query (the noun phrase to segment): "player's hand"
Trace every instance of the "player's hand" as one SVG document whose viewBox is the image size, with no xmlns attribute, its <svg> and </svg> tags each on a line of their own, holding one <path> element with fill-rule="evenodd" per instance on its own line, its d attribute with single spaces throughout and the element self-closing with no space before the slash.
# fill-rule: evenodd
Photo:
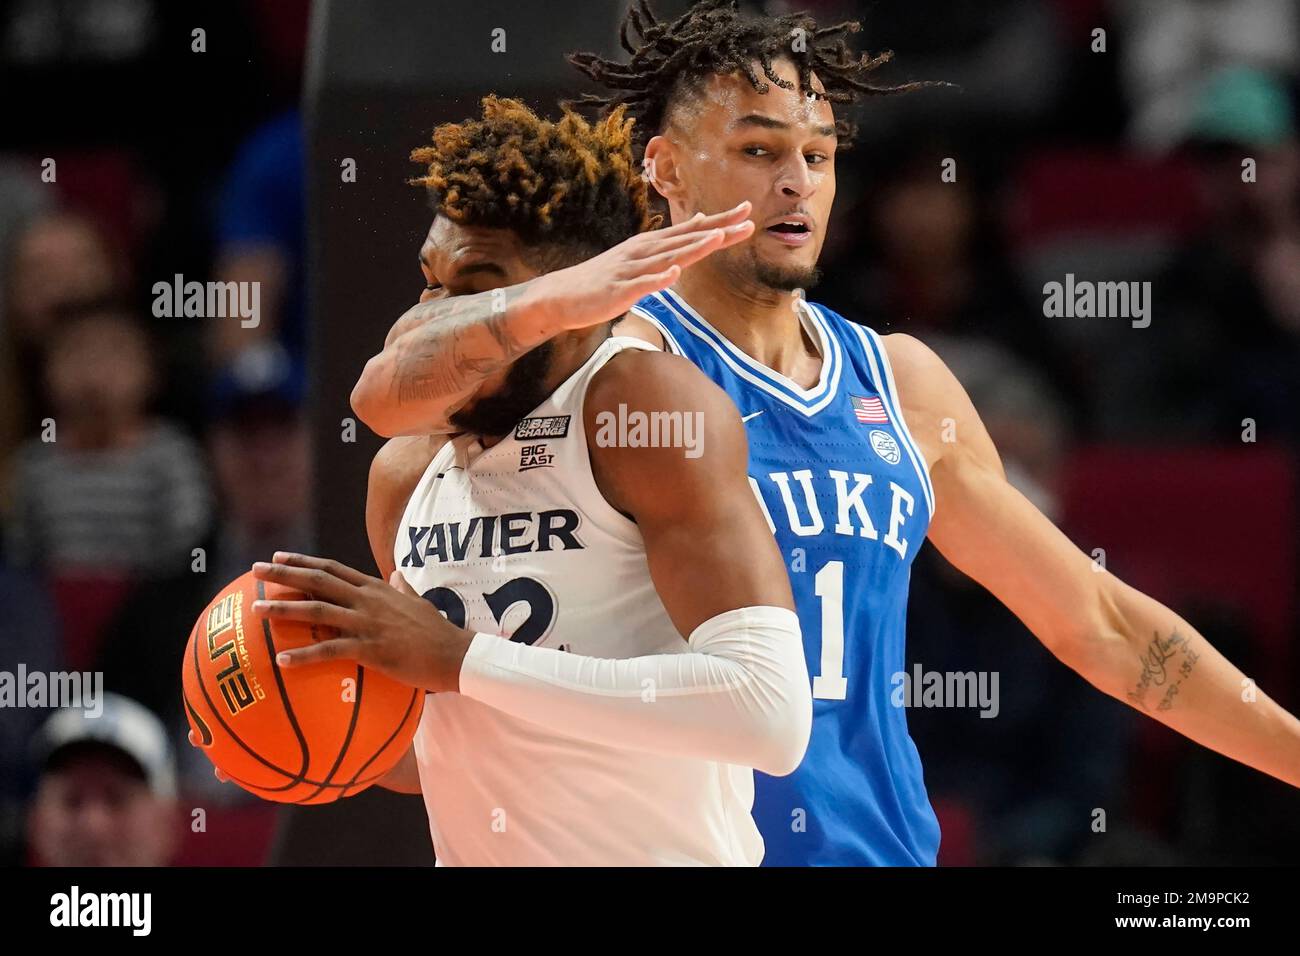
<svg viewBox="0 0 1300 956">
<path fill-rule="evenodd" d="M 693 218 L 669 227 L 638 234 L 580 264 L 540 276 L 528 293 L 553 325 L 564 330 L 582 329 L 618 318 L 643 297 L 671 286 L 685 269 L 714 252 L 743 241 L 753 234 L 754 224 L 748 217 L 752 207 L 747 200 L 732 209 L 706 216 L 698 212 Z"/>
<path fill-rule="evenodd" d="M 415 593 L 396 570 L 388 583 L 335 561 L 307 555 L 277 552 L 272 563 L 258 562 L 252 568 L 255 578 L 305 592 L 305 598 L 290 600 L 259 600 L 252 603 L 252 610 L 271 619 L 293 620 L 337 629 L 338 635 L 304 647 L 280 651 L 275 660 L 280 667 L 296 667 L 329 660 L 346 659 L 382 672 L 402 683 L 434 692 L 458 690 L 460 668 L 474 634 L 450 624 L 434 606 Z"/>
</svg>

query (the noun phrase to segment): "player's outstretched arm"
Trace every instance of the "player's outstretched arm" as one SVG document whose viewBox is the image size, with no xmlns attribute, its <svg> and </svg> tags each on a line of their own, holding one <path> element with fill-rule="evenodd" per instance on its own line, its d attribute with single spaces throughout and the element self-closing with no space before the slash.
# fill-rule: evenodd
<svg viewBox="0 0 1300 956">
<path fill-rule="evenodd" d="M 383 351 L 369 359 L 351 395 L 351 405 L 359 418 L 382 437 L 452 432 L 448 419 L 488 377 L 508 366 L 517 358 L 563 331 L 580 329 L 618 318 L 644 296 L 674 284 L 682 270 L 711 253 L 749 238 L 753 228 L 747 201 L 733 209 L 635 236 L 583 263 L 512 286 L 470 295 L 447 296 L 444 291 L 428 293 L 390 329 Z"/>
<path fill-rule="evenodd" d="M 1098 688 L 1207 747 L 1296 786 L 1300 786 L 1300 722 L 1261 691 L 1243 696 L 1246 678 L 1183 618 L 1094 563 L 1006 480 L 997 451 L 960 383 L 934 353 L 910 336 L 892 335 L 885 339 L 912 433 L 938 433 L 945 418 L 955 421 L 956 441 L 935 446 L 931 472 L 937 510 L 928 535 L 947 560 L 995 594 L 1057 657 Z"/>
</svg>

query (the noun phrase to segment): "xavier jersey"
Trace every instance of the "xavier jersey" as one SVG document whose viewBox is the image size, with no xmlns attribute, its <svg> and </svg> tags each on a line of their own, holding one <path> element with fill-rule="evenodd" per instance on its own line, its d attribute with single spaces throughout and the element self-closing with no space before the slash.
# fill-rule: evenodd
<svg viewBox="0 0 1300 956">
<path fill-rule="evenodd" d="M 652 348 L 639 340 L 617 337 L 603 341 L 591 358 L 504 439 L 486 450 L 471 435 L 454 438 L 435 455 L 406 506 L 394 550 L 395 564 L 411 586 L 460 626 L 519 642 L 607 659 L 688 652 L 689 645 L 672 624 L 651 581 L 642 538 L 635 524 L 608 504 L 593 479 L 581 410 L 590 380 L 622 348 Z M 428 694 L 414 746 L 437 859 L 453 865 L 640 865 L 673 864 L 756 865 L 762 857 L 762 842 L 752 816 L 753 770 L 727 764 L 616 748 L 562 735 L 455 693 Z"/>
<path fill-rule="evenodd" d="M 799 317 L 823 356 L 820 380 L 808 390 L 755 361 L 730 342 L 672 290 L 645 297 L 633 310 L 659 327 L 669 350 L 688 357 L 728 393 L 739 409 L 750 439 L 749 477 L 788 566 L 812 682 L 814 717 L 809 746 L 800 768 L 783 779 L 756 773 L 754 813 L 766 845 L 765 865 L 934 865 L 940 829 L 927 797 L 918 753 L 908 733 L 905 711 L 890 700 L 905 669 L 904 644 L 906 602 L 912 561 L 926 534 L 935 503 L 926 465 L 904 422 L 884 346 L 875 332 L 850 322 L 823 306 L 798 300 Z"/>
</svg>

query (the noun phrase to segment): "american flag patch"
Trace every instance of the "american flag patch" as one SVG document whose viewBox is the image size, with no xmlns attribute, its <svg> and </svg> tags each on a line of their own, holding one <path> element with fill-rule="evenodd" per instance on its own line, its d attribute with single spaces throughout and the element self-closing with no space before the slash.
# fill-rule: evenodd
<svg viewBox="0 0 1300 956">
<path fill-rule="evenodd" d="M 860 396 L 850 395 L 851 404 L 856 418 L 862 424 L 884 424 L 890 422 L 880 397 L 865 398 Z"/>
</svg>

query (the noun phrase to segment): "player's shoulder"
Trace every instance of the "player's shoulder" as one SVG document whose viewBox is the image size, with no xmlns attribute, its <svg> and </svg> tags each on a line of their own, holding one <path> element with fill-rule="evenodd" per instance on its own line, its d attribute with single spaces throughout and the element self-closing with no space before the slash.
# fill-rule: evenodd
<svg viewBox="0 0 1300 956">
<path fill-rule="evenodd" d="M 942 358 L 929 346 L 916 337 L 906 333 L 891 333 L 880 337 L 901 399 L 908 405 L 925 405 L 945 402 L 954 389 L 960 390 L 960 385 Z"/>
<path fill-rule="evenodd" d="M 626 348 L 611 357 L 594 375 L 589 385 L 585 405 L 588 419 L 601 411 L 616 410 L 621 404 L 630 410 L 655 411 L 698 411 L 723 423 L 733 418 L 739 425 L 739 414 L 729 396 L 693 363 L 684 357 L 655 349 Z"/>
<path fill-rule="evenodd" d="M 687 489 L 743 478 L 749 448 L 736 406 L 726 394 L 686 358 L 656 350 L 628 348 L 611 357 L 592 379 L 584 403 L 584 424 L 595 477 L 608 502 L 628 515 L 647 514 L 674 498 L 664 496 L 664 488 L 674 488 L 679 505 Z"/>
<path fill-rule="evenodd" d="M 896 378 L 900 373 L 909 374 L 931 372 L 947 368 L 942 360 L 932 348 L 914 336 L 907 333 L 895 332 L 882 335 L 881 340 Z"/>
<path fill-rule="evenodd" d="M 614 335 L 635 338 L 643 341 L 661 350 L 665 347 L 665 338 L 659 328 L 645 317 L 634 312 L 630 311 L 614 324 L 613 331 Z"/>
</svg>

